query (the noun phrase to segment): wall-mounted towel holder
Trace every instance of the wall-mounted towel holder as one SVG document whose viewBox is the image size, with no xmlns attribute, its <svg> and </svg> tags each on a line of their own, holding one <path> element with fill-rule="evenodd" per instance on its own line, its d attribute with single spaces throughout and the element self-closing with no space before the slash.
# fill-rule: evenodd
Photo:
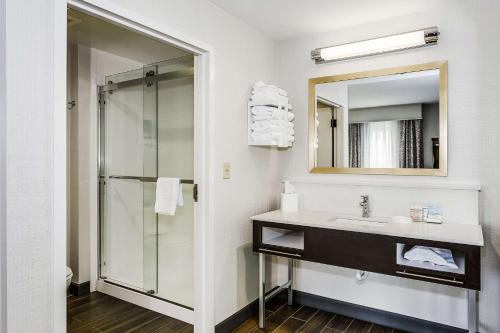
<svg viewBox="0 0 500 333">
<path fill-rule="evenodd" d="M 294 135 L 288 133 L 289 125 L 293 129 L 292 121 L 294 117 L 292 111 L 292 107 L 288 101 L 288 97 L 285 91 L 274 86 L 266 85 L 261 82 L 255 83 L 254 88 L 255 91 L 257 84 L 262 91 L 262 89 L 266 90 L 267 88 L 278 93 L 273 96 L 266 92 L 253 92 L 250 96 L 247 107 L 248 146 L 273 146 L 281 148 L 287 148 L 292 147 L 294 140 Z M 253 134 L 256 132 L 252 129 L 252 125 L 259 121 L 252 112 L 254 107 L 267 107 L 275 109 L 275 110 L 271 119 L 278 124 L 272 125 L 277 127 L 271 138 L 256 138 Z M 291 120 L 288 114 L 292 114 Z M 281 96 L 278 90 L 282 92 Z"/>
</svg>

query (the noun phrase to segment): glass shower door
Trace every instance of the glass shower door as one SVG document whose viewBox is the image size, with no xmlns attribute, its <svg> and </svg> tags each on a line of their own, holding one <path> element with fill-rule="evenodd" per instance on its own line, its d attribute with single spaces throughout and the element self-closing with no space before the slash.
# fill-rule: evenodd
<svg viewBox="0 0 500 333">
<path fill-rule="evenodd" d="M 156 65 L 143 66 L 142 73 L 143 77 L 146 79 L 142 85 L 143 95 L 143 174 L 145 177 L 158 178 L 158 102 L 157 104 L 158 95 L 157 82 L 154 80 L 148 80 L 148 77 L 155 77 L 158 72 Z M 143 223 L 144 227 L 143 232 L 143 278 L 144 288 L 150 294 L 157 294 L 158 290 L 158 223 L 157 214 L 154 212 L 156 185 L 154 181 L 150 182 L 143 182 Z"/>
<path fill-rule="evenodd" d="M 157 105 L 158 147 L 158 177 L 176 177 L 186 181 L 182 184 L 183 206 L 177 208 L 174 216 L 158 215 L 158 297 L 189 307 L 193 307 L 193 269 L 194 247 L 194 202 L 193 198 L 194 160 L 194 96 L 193 57 L 188 56 L 156 64 L 159 76 L 170 78 L 157 81 L 158 99 Z"/>
<path fill-rule="evenodd" d="M 108 85 L 124 85 L 115 87 L 100 94 L 100 114 L 101 182 L 101 243 L 101 260 L 100 264 L 101 277 L 112 283 L 118 284 L 144 292 L 150 292 L 150 283 L 145 283 L 144 274 L 145 261 L 144 256 L 144 248 L 149 240 L 144 239 L 145 228 L 144 219 L 144 200 L 148 193 L 144 183 L 139 179 L 146 173 L 151 171 L 145 167 L 145 158 L 143 120 L 144 116 L 143 99 L 143 91 L 141 80 L 144 72 L 140 69 L 105 77 Z M 138 84 L 123 84 L 139 79 Z M 148 269 L 156 269 L 157 265 L 148 265 Z M 156 243 L 147 245 L 156 247 Z"/>
<path fill-rule="evenodd" d="M 194 92 L 193 57 L 189 56 L 145 66 L 141 69 L 106 77 L 107 84 L 100 94 L 100 277 L 106 281 L 147 293 L 186 307 L 192 307 L 194 228 L 193 173 L 194 167 Z M 157 176 L 182 178 L 184 205 L 178 208 L 174 216 L 156 215 L 154 210 Z"/>
</svg>

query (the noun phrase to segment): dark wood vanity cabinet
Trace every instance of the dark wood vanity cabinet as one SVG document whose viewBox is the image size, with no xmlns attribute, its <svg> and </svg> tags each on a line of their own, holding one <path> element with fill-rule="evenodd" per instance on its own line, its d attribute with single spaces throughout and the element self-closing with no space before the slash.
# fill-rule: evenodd
<svg viewBox="0 0 500 333">
<path fill-rule="evenodd" d="M 269 222 L 253 220 L 253 250 L 257 252 L 337 266 L 441 284 L 480 291 L 480 247 L 476 246 L 419 239 L 406 238 L 369 233 L 357 232 L 291 224 Z M 440 266 L 426 265 L 415 265 L 403 258 L 403 252 L 416 245 L 447 249 L 451 250 L 459 269 L 444 269 Z"/>
</svg>

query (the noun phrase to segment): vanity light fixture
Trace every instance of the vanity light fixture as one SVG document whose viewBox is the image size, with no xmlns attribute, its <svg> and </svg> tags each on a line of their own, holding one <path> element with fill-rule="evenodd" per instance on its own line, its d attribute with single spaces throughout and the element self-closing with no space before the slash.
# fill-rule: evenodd
<svg viewBox="0 0 500 333">
<path fill-rule="evenodd" d="M 437 27 L 433 27 L 424 29 L 387 36 L 328 47 L 315 49 L 311 51 L 311 58 L 318 64 L 328 62 L 338 61 L 368 56 L 381 54 L 417 48 L 434 45 L 438 44 L 439 31 Z"/>
</svg>

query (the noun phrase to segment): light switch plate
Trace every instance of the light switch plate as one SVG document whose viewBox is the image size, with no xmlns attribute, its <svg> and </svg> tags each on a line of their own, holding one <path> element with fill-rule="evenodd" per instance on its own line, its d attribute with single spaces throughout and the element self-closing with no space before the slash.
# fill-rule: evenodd
<svg viewBox="0 0 500 333">
<path fill-rule="evenodd" d="M 230 179 L 231 177 L 231 167 L 230 163 L 226 162 L 224 162 L 223 165 L 223 179 Z"/>
</svg>

